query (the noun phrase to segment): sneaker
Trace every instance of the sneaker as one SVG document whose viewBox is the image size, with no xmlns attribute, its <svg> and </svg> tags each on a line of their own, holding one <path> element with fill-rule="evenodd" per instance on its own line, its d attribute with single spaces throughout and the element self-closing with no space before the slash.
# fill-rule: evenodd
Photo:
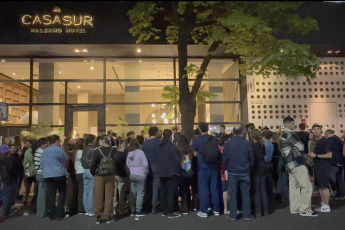
<svg viewBox="0 0 345 230">
<path fill-rule="evenodd" d="M 109 216 L 108 218 L 107 216 L 106 224 L 110 224 L 110 223 L 114 222 L 114 218 Z"/>
<path fill-rule="evenodd" d="M 88 216 L 90 217 L 92 217 L 96 214 L 92 213 L 89 213 Z"/>
<path fill-rule="evenodd" d="M 255 219 L 253 218 L 255 217 L 252 216 L 244 218 L 245 221 L 249 221 Z"/>
<path fill-rule="evenodd" d="M 146 213 L 141 211 L 139 212 L 137 212 L 135 216 L 137 217 L 141 217 L 146 216 Z"/>
<path fill-rule="evenodd" d="M 204 213 L 200 211 L 197 213 L 197 217 L 198 216 L 202 218 L 207 218 L 208 217 L 207 213 Z"/>
<path fill-rule="evenodd" d="M 215 216 L 219 216 L 221 214 L 219 212 L 215 211 L 213 211 L 213 215 Z"/>
<path fill-rule="evenodd" d="M 232 218 L 228 215 L 226 215 L 226 219 L 228 219 L 232 221 L 236 221 L 237 219 L 236 218 Z"/>
<path fill-rule="evenodd" d="M 310 210 L 311 211 L 308 211 L 300 213 L 300 216 L 311 217 L 316 217 L 319 215 L 314 212 Z"/>
<path fill-rule="evenodd" d="M 224 215 L 226 215 L 230 214 L 230 211 L 228 210 L 224 210 Z"/>
<path fill-rule="evenodd" d="M 99 224 L 101 224 L 101 216 L 99 216 L 96 218 L 96 222 L 97 226 Z"/>
<path fill-rule="evenodd" d="M 323 205 L 320 207 L 315 209 L 316 212 L 330 212 L 331 210 L 330 211 L 330 206 L 328 205 Z"/>
<path fill-rule="evenodd" d="M 78 215 L 85 215 L 87 214 L 83 212 L 79 212 Z"/>
<path fill-rule="evenodd" d="M 168 214 L 168 218 L 177 218 L 182 216 L 180 214 L 172 213 L 173 214 Z"/>
<path fill-rule="evenodd" d="M 23 216 L 29 216 L 30 214 L 30 212 L 25 212 L 24 211 Z"/>
<path fill-rule="evenodd" d="M 190 213 L 187 211 L 182 211 L 183 216 L 184 215 L 188 215 Z"/>
</svg>

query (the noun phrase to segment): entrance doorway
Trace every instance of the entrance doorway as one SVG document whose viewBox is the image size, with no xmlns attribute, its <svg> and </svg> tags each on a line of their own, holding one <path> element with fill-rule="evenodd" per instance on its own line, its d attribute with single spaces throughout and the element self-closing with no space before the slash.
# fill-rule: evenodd
<svg viewBox="0 0 345 230">
<path fill-rule="evenodd" d="M 77 134 L 81 139 L 84 133 L 97 135 L 100 130 L 105 128 L 105 112 L 104 105 L 67 105 L 66 108 L 66 119 L 65 135 L 68 141 L 69 140 L 76 137 Z"/>
</svg>

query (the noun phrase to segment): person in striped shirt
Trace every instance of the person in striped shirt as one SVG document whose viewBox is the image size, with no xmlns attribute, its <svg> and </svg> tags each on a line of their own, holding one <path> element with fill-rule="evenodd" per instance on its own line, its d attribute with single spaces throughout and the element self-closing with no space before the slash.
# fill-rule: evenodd
<svg viewBox="0 0 345 230">
<path fill-rule="evenodd" d="M 37 171 L 36 180 L 38 184 L 38 193 L 36 207 L 36 217 L 45 217 L 46 215 L 46 190 L 43 178 L 41 166 L 41 155 L 43 151 L 48 145 L 47 139 L 45 138 L 41 138 L 38 140 L 38 144 L 39 148 L 36 151 L 34 157 L 34 163 L 36 171 Z"/>
</svg>

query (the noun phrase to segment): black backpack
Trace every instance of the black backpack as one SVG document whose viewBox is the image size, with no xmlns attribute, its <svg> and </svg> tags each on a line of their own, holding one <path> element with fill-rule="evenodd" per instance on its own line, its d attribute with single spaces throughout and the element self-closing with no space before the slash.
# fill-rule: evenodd
<svg viewBox="0 0 345 230">
<path fill-rule="evenodd" d="M 115 173 L 115 165 L 112 156 L 112 148 L 110 151 L 108 155 L 104 155 L 101 149 L 102 148 L 97 148 L 103 157 L 101 160 L 101 161 L 98 168 L 98 174 L 101 176 L 107 176 L 111 175 Z"/>
<path fill-rule="evenodd" d="M 90 146 L 86 146 L 83 151 L 82 156 L 80 160 L 83 168 L 85 169 L 89 169 L 90 167 L 91 159 L 93 154 L 94 148 Z"/>
<path fill-rule="evenodd" d="M 207 165 L 212 166 L 217 166 L 220 160 L 221 155 L 220 152 L 218 144 L 216 138 L 212 137 L 208 137 L 207 139 L 204 139 L 204 141 L 202 145 L 201 153 L 203 158 L 203 160 Z"/>
</svg>

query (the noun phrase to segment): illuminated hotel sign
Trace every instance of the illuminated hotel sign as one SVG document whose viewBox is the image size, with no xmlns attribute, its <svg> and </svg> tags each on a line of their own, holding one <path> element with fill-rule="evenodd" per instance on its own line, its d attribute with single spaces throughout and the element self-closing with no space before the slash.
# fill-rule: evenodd
<svg viewBox="0 0 345 230">
<path fill-rule="evenodd" d="M 21 21 L 22 25 L 30 28 L 30 33 L 49 34 L 59 34 L 63 33 L 78 34 L 82 34 L 87 33 L 87 28 L 94 27 L 94 18 L 89 15 L 62 15 L 59 7 L 53 7 L 52 14 L 48 14 L 38 15 L 40 14 L 32 15 L 26 14 L 21 17 Z"/>
</svg>

